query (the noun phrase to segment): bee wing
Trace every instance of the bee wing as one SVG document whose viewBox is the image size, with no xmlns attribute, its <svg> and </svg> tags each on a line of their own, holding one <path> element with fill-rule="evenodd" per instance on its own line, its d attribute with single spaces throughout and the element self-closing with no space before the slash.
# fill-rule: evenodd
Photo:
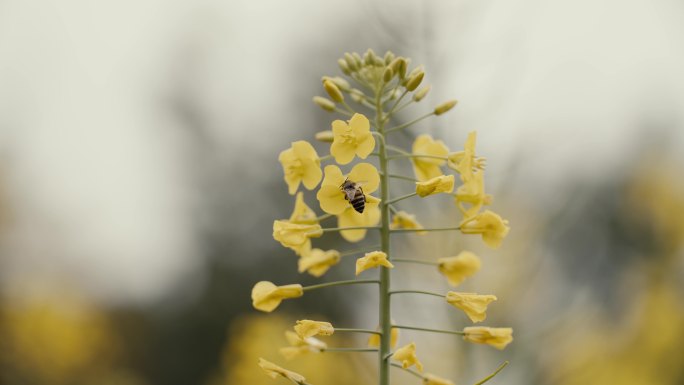
<svg viewBox="0 0 684 385">
<path fill-rule="evenodd" d="M 346 195 L 346 200 L 347 200 L 351 202 L 352 201 L 354 197 L 356 192 L 355 189 L 348 189 L 344 191 Z"/>
</svg>

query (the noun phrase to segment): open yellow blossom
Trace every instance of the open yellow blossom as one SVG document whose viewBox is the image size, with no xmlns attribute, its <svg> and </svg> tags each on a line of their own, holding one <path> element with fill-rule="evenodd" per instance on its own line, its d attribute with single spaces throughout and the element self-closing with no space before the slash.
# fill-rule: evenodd
<svg viewBox="0 0 684 385">
<path fill-rule="evenodd" d="M 290 222 L 300 224 L 317 224 L 318 222 L 317 215 L 304 201 L 302 192 L 298 192 L 296 196 L 295 205 L 292 213 L 289 219 Z"/>
<path fill-rule="evenodd" d="M 299 284 L 293 284 L 281 286 L 277 286 L 268 281 L 260 281 L 253 287 L 251 295 L 253 306 L 255 309 L 265 312 L 271 312 L 278 307 L 282 300 L 292 298 L 302 297 L 303 293 L 303 287 Z"/>
<path fill-rule="evenodd" d="M 474 131 L 469 133 L 464 146 L 464 151 L 460 151 L 448 155 L 448 166 L 456 171 L 460 173 L 461 180 L 465 182 L 472 179 L 474 168 L 484 169 L 485 159 L 483 158 L 476 157 L 475 153 L 476 139 L 476 132 Z"/>
<path fill-rule="evenodd" d="M 452 381 L 445 379 L 429 373 L 425 373 L 423 379 L 423 385 L 455 385 Z"/>
<path fill-rule="evenodd" d="M 437 260 L 438 264 L 438 268 L 441 273 L 446 276 L 448 283 L 452 286 L 457 286 L 467 278 L 475 274 L 480 269 L 481 265 L 480 259 L 473 253 L 468 251 L 462 251 L 458 256 L 440 258 Z"/>
<path fill-rule="evenodd" d="M 351 207 L 349 202 L 345 199 L 345 195 L 341 188 L 342 185 L 347 179 L 353 182 L 361 184 L 364 194 L 368 199 L 368 195 L 377 190 L 379 186 L 380 180 L 379 174 L 376 168 L 370 163 L 357 163 L 345 178 L 338 166 L 330 165 L 325 167 L 325 175 L 317 196 L 322 210 L 329 214 L 338 215 L 344 212 L 347 208 Z"/>
<path fill-rule="evenodd" d="M 454 186 L 454 176 L 452 175 L 444 176 L 446 175 L 441 175 L 422 182 L 416 182 L 416 192 L 420 197 L 424 197 L 435 194 L 442 193 L 452 193 Z"/>
<path fill-rule="evenodd" d="M 331 250 L 326 251 L 316 248 L 314 248 L 308 253 L 302 255 L 298 262 L 298 271 L 301 273 L 305 271 L 311 275 L 317 277 L 319 277 L 326 273 L 330 268 L 338 263 L 341 259 L 339 251 Z"/>
<path fill-rule="evenodd" d="M 320 166 L 320 160 L 315 150 L 311 144 L 305 141 L 292 142 L 291 148 L 281 152 L 279 156 L 279 160 L 282 165 L 284 173 L 284 179 L 288 186 L 289 194 L 293 195 L 298 188 L 301 181 L 307 189 L 311 190 L 317 186 L 321 179 L 322 173 Z"/>
<path fill-rule="evenodd" d="M 421 372 L 423 371 L 423 366 L 421 362 L 417 359 L 416 354 L 416 346 L 413 342 L 396 350 L 392 356 L 393 359 L 399 361 L 404 369 L 408 368 L 413 365 L 415 365 L 417 370 Z"/>
<path fill-rule="evenodd" d="M 450 304 L 464 311 L 473 323 L 481 322 L 486 319 L 486 312 L 488 304 L 498 299 L 493 295 L 481 295 L 474 293 L 462 293 L 449 291 L 446 296 L 446 301 Z"/>
<path fill-rule="evenodd" d="M 319 353 L 327 348 L 327 344 L 313 337 L 302 338 L 296 333 L 288 330 L 285 333 L 286 338 L 290 346 L 281 348 L 279 351 L 282 356 L 289 360 L 308 353 Z"/>
<path fill-rule="evenodd" d="M 358 258 L 356 262 L 356 275 L 358 275 L 362 272 L 371 268 L 382 266 L 389 268 L 395 267 L 387 260 L 387 254 L 381 251 L 374 251 L 365 254 L 364 257 Z"/>
<path fill-rule="evenodd" d="M 416 178 L 420 181 L 424 181 L 442 175 L 440 167 L 446 163 L 446 158 L 449 152 L 448 147 L 440 140 L 434 140 L 430 135 L 424 134 L 416 138 L 412 146 L 412 155 L 426 155 L 431 157 L 417 157 L 411 158 Z M 445 159 L 438 159 L 442 157 Z"/>
<path fill-rule="evenodd" d="M 370 121 L 363 115 L 358 113 L 353 115 L 349 121 L 335 120 L 332 124 L 332 129 L 334 137 L 331 147 L 331 153 L 338 164 L 349 164 L 357 154 L 363 160 L 372 152 L 375 147 L 375 140 L 370 131 Z"/>
<path fill-rule="evenodd" d="M 509 232 L 508 221 L 503 219 L 497 214 L 489 210 L 486 211 L 471 218 L 467 218 L 462 221 L 460 227 L 462 234 L 481 234 L 482 238 L 486 245 L 492 248 L 498 248 L 503 240 Z"/>
<path fill-rule="evenodd" d="M 460 210 L 464 215 L 465 218 L 471 218 L 479 212 L 482 206 L 491 204 L 492 196 L 484 192 L 484 172 L 480 170 L 480 171 L 471 173 L 472 177 L 464 182 L 465 183 L 457 188 L 455 195 L 455 200 Z M 464 207 L 463 203 L 471 204 L 469 208 Z"/>
<path fill-rule="evenodd" d="M 332 335 L 334 333 L 334 329 L 331 323 L 327 322 L 308 320 L 297 320 L 294 329 L 301 339 L 302 338 L 312 337 L 317 335 L 328 336 Z"/>
<path fill-rule="evenodd" d="M 390 347 L 393 348 L 397 345 L 399 337 L 400 332 L 398 328 L 391 328 L 390 335 Z M 380 347 L 380 335 L 376 334 L 372 334 L 368 339 L 367 343 L 369 347 Z M 380 331 L 379 327 L 375 330 Z"/>
<path fill-rule="evenodd" d="M 281 220 L 276 220 L 273 224 L 273 238 L 284 246 L 293 250 L 299 255 L 307 255 L 311 250 L 311 243 L 310 238 L 315 237 L 320 237 L 323 233 L 321 226 L 317 224 L 303 224 L 293 223 L 289 221 Z"/>
<path fill-rule="evenodd" d="M 464 340 L 475 343 L 486 344 L 490 345 L 502 351 L 513 339 L 512 334 L 512 328 L 495 328 L 480 326 L 468 327 L 464 328 Z"/>
<path fill-rule="evenodd" d="M 279 375 L 289 380 L 298 384 L 304 384 L 306 381 L 305 377 L 297 373 L 287 370 L 272 363 L 262 358 L 259 358 L 259 365 L 271 378 L 276 379 Z"/>
<path fill-rule="evenodd" d="M 424 227 L 415 219 L 415 215 L 409 214 L 404 211 L 397 211 L 394 215 L 390 224 L 390 229 L 421 229 Z M 422 235 L 428 233 L 424 231 L 420 231 L 416 233 Z"/>
<path fill-rule="evenodd" d="M 381 200 L 370 195 L 366 195 L 366 199 L 365 208 L 363 213 L 359 213 L 350 206 L 347 209 L 337 216 L 338 222 L 338 227 L 365 227 L 377 225 L 381 219 L 381 212 L 379 206 Z M 356 229 L 352 230 L 344 230 L 340 231 L 340 235 L 346 240 L 350 242 L 357 242 L 363 240 L 367 232 L 367 229 Z"/>
</svg>

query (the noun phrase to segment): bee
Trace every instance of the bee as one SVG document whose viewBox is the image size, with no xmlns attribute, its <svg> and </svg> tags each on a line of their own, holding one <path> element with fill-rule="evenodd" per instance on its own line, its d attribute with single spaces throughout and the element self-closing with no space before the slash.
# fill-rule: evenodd
<svg viewBox="0 0 684 385">
<path fill-rule="evenodd" d="M 354 209 L 359 213 L 363 213 L 365 207 L 366 199 L 361 186 L 361 183 L 356 183 L 351 181 L 347 178 L 341 186 L 340 184 L 340 189 L 345 195 L 345 200 L 349 201 Z"/>
</svg>

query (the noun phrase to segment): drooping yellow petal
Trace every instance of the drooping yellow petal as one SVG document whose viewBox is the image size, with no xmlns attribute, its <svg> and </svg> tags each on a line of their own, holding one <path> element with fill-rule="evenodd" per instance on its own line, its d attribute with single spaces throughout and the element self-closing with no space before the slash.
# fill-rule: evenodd
<svg viewBox="0 0 684 385">
<path fill-rule="evenodd" d="M 464 214 L 464 218 L 470 218 L 476 215 L 483 205 L 487 205 L 491 204 L 492 196 L 484 192 L 484 171 L 472 172 L 472 177 L 464 182 L 465 183 L 457 188 L 455 195 L 455 200 L 460 210 Z M 467 203 L 471 206 L 467 209 L 462 203 Z"/>
<path fill-rule="evenodd" d="M 390 229 L 422 229 L 423 227 L 420 223 L 416 221 L 415 216 L 408 213 L 404 211 L 399 211 L 392 217 L 392 221 L 390 224 Z M 418 231 L 416 234 L 423 235 L 428 233 L 424 231 Z"/>
<path fill-rule="evenodd" d="M 322 210 L 329 214 L 337 215 L 343 212 L 349 206 L 349 202 L 345 200 L 345 196 L 339 187 L 344 183 L 345 178 L 340 169 L 334 165 L 325 166 L 323 182 L 317 194 L 317 198 L 320 204 Z"/>
<path fill-rule="evenodd" d="M 476 326 L 474 327 L 468 327 L 464 328 L 464 340 L 475 343 L 486 344 L 490 345 L 502 351 L 513 339 L 512 334 L 512 328 L 495 328 L 480 326 Z"/>
<path fill-rule="evenodd" d="M 303 192 L 298 192 L 296 196 L 295 206 L 289 220 L 291 223 L 302 224 L 317 224 L 318 222 L 316 213 L 303 201 Z"/>
<path fill-rule="evenodd" d="M 340 261 L 340 255 L 338 251 L 334 250 L 325 251 L 320 249 L 314 248 L 308 253 L 302 255 L 298 262 L 298 271 L 301 273 L 305 271 L 312 275 L 312 276 L 319 277 L 326 273 L 329 269 Z"/>
<path fill-rule="evenodd" d="M 360 114 L 354 114 L 348 123 L 341 120 L 337 120 L 332 123 L 332 129 L 334 137 L 331 147 L 331 153 L 338 164 L 347 164 L 352 161 L 355 155 L 357 155 L 364 160 L 373 150 L 375 146 L 375 141 L 370 131 L 370 123 L 364 115 Z"/>
<path fill-rule="evenodd" d="M 423 385 L 455 385 L 452 381 L 445 379 L 429 373 L 425 373 L 423 379 Z"/>
<path fill-rule="evenodd" d="M 474 169 L 478 169 L 483 170 L 485 166 L 485 158 L 480 157 L 476 157 L 475 151 L 476 141 L 476 132 L 474 131 L 469 133 L 464 146 L 464 150 L 450 154 L 448 157 L 448 166 L 459 173 L 462 181 L 466 182 L 472 179 Z"/>
<path fill-rule="evenodd" d="M 394 360 L 401 362 L 403 368 L 405 369 L 411 366 L 415 365 L 417 370 L 422 373 L 423 369 L 423 365 L 418 359 L 416 355 L 416 346 L 413 342 L 396 350 L 392 356 Z"/>
<path fill-rule="evenodd" d="M 375 192 L 379 186 L 380 180 L 378 170 L 371 163 L 358 163 L 351 170 L 347 177 L 349 180 L 361 184 L 364 194 L 369 194 Z"/>
<path fill-rule="evenodd" d="M 317 335 L 328 336 L 332 335 L 334 332 L 334 328 L 331 323 L 327 322 L 308 320 L 297 320 L 294 328 L 296 333 L 302 338 L 312 337 Z"/>
<path fill-rule="evenodd" d="M 486 312 L 488 304 L 498 299 L 493 295 L 481 295 L 474 293 L 462 293 L 449 291 L 446 297 L 446 301 L 450 304 L 464 311 L 473 323 L 481 322 L 486 319 Z"/>
<path fill-rule="evenodd" d="M 499 215 L 489 210 L 486 211 L 471 218 L 467 218 L 461 223 L 460 227 L 463 234 L 481 234 L 483 240 L 486 245 L 492 248 L 498 248 L 503 240 L 509 232 L 508 221 L 502 219 Z"/>
<path fill-rule="evenodd" d="M 416 182 L 416 192 L 420 197 L 424 197 L 435 194 L 442 193 L 452 193 L 454 186 L 454 181 L 455 179 L 453 175 L 441 175 L 423 182 Z"/>
<path fill-rule="evenodd" d="M 293 195 L 297 190 L 300 183 L 303 183 L 307 189 L 311 190 L 320 182 L 322 175 L 320 168 L 320 160 L 315 150 L 311 144 L 305 141 L 292 142 L 291 148 L 282 151 L 279 156 L 279 160 L 283 168 L 285 181 L 288 185 L 288 192 Z"/>
<path fill-rule="evenodd" d="M 374 226 L 378 224 L 381 218 L 381 212 L 378 206 L 379 206 L 380 200 L 370 195 L 366 195 L 366 199 L 365 208 L 363 213 L 358 213 L 350 206 L 342 213 L 338 215 L 338 227 L 363 227 Z M 356 242 L 361 241 L 365 236 L 368 230 L 364 229 L 355 229 L 353 230 L 344 230 L 340 231 L 340 235 L 346 240 L 350 242 Z"/>
<path fill-rule="evenodd" d="M 277 286 L 268 281 L 260 281 L 253 287 L 251 295 L 253 306 L 256 309 L 265 312 L 271 312 L 278 307 L 282 300 L 292 298 L 302 297 L 303 293 L 303 287 L 298 284 L 293 284 L 281 286 Z"/>
<path fill-rule="evenodd" d="M 296 333 L 289 330 L 285 332 L 285 336 L 290 346 L 279 349 L 279 351 L 288 361 L 302 355 L 310 353 L 319 353 L 327 348 L 327 344 L 315 338 L 311 337 L 302 338 Z"/>
<path fill-rule="evenodd" d="M 417 137 L 412 146 L 412 155 L 426 155 L 430 157 L 418 157 L 410 158 L 413 164 L 416 177 L 419 181 L 424 181 L 438 176 L 442 174 L 440 167 L 446 163 L 446 158 L 449 152 L 448 147 L 440 140 L 435 140 L 429 135 L 425 134 Z M 444 157 L 444 159 L 434 158 L 430 158 L 433 157 Z"/>
<path fill-rule="evenodd" d="M 390 335 L 390 347 L 393 348 L 397 345 L 399 338 L 400 332 L 398 328 L 391 328 Z M 380 335 L 376 334 L 372 334 L 368 339 L 367 343 L 369 347 L 380 347 Z M 375 330 L 380 331 L 379 327 Z"/>
<path fill-rule="evenodd" d="M 381 251 L 374 251 L 365 254 L 364 257 L 358 258 L 356 262 L 356 275 L 358 275 L 362 272 L 371 268 L 382 266 L 389 268 L 393 268 L 394 267 L 387 258 L 387 254 Z"/>
<path fill-rule="evenodd" d="M 303 255 L 309 253 L 311 249 L 311 245 L 310 238 L 315 237 L 320 237 L 323 232 L 319 224 L 303 224 L 293 223 L 289 221 L 281 220 L 275 220 L 273 226 L 273 238 L 284 246 L 292 249 L 299 255 Z"/>
<path fill-rule="evenodd" d="M 305 377 L 300 374 L 287 370 L 272 363 L 260 357 L 258 365 L 265 371 L 267 375 L 274 379 L 275 379 L 279 376 L 283 377 L 298 384 L 302 384 L 306 382 Z"/>
<path fill-rule="evenodd" d="M 480 269 L 481 263 L 479 258 L 474 253 L 467 251 L 462 251 L 459 255 L 451 257 L 440 258 L 437 260 L 439 271 L 446 276 L 448 283 L 452 286 L 457 286 L 467 278 L 475 274 Z"/>
</svg>

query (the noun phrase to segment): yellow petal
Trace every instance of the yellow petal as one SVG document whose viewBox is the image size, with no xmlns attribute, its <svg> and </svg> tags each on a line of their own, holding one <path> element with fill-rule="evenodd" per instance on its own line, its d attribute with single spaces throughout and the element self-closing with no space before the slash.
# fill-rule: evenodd
<svg viewBox="0 0 684 385">
<path fill-rule="evenodd" d="M 305 383 L 306 381 L 305 377 L 297 373 L 287 370 L 272 363 L 262 358 L 259 358 L 259 366 L 265 371 L 267 375 L 274 379 L 281 376 L 287 379 L 296 383 L 301 384 Z"/>
<path fill-rule="evenodd" d="M 340 261 L 340 255 L 338 251 L 334 250 L 325 251 L 316 248 L 311 250 L 308 254 L 302 255 L 298 262 L 298 271 L 301 273 L 306 271 L 313 276 L 319 277 L 326 273 L 329 269 Z"/>
<path fill-rule="evenodd" d="M 387 258 L 387 254 L 381 251 L 374 251 L 365 254 L 364 257 L 358 258 L 356 262 L 356 275 L 358 275 L 362 272 L 371 268 L 382 266 L 389 268 L 395 267 L 389 262 Z"/>
<path fill-rule="evenodd" d="M 345 211 L 338 215 L 338 227 L 363 227 L 374 226 L 378 224 L 381 218 L 381 213 L 379 207 L 378 207 L 380 200 L 372 196 L 368 195 L 364 211 L 363 213 L 359 213 L 349 206 Z M 367 229 L 357 229 L 353 230 L 344 230 L 340 231 L 340 235 L 346 240 L 350 242 L 357 242 L 363 239 L 367 233 Z"/>
<path fill-rule="evenodd" d="M 335 159 L 336 162 L 343 165 L 350 163 L 354 158 L 356 150 L 356 146 L 352 143 L 339 141 L 337 140 L 332 143 L 331 148 L 331 154 Z"/>
<path fill-rule="evenodd" d="M 277 308 L 283 299 L 302 297 L 303 293 L 303 289 L 301 285 L 295 284 L 281 286 L 277 286 L 270 282 L 266 281 L 260 281 L 253 287 L 251 295 L 254 309 L 266 312 L 271 312 Z"/>
<path fill-rule="evenodd" d="M 400 332 L 398 328 L 391 328 L 390 337 L 390 347 L 392 348 L 396 347 L 399 338 Z M 367 343 L 369 347 L 380 347 L 380 335 L 376 334 L 372 334 L 368 339 Z M 379 327 L 375 330 L 380 331 Z"/>
<path fill-rule="evenodd" d="M 365 135 L 358 138 L 358 144 L 356 149 L 356 153 L 359 158 L 366 159 L 372 152 L 375 148 L 375 139 L 370 133 Z"/>
<path fill-rule="evenodd" d="M 486 245 L 492 248 L 498 248 L 503 240 L 509 232 L 508 221 L 504 220 L 498 215 L 490 210 L 487 210 L 471 218 L 467 218 L 461 223 L 460 227 L 463 234 L 481 234 L 482 238 Z"/>
<path fill-rule="evenodd" d="M 300 224 L 317 224 L 318 222 L 316 214 L 304 201 L 302 192 L 298 192 L 296 196 L 295 206 L 289 220 L 290 222 Z"/>
<path fill-rule="evenodd" d="M 329 336 L 334 333 L 334 329 L 331 323 L 327 322 L 308 320 L 297 320 L 294 329 L 301 339 L 302 338 L 312 337 L 318 335 Z"/>
<path fill-rule="evenodd" d="M 416 221 L 415 216 L 408 213 L 404 211 L 399 211 L 392 217 L 392 221 L 390 224 L 390 229 L 421 229 L 424 227 Z M 428 233 L 424 231 L 420 231 L 416 234 L 423 235 Z"/>
<path fill-rule="evenodd" d="M 284 220 L 275 220 L 273 226 L 273 238 L 281 243 L 285 247 L 290 248 L 300 255 L 308 253 L 311 249 L 310 238 L 315 237 L 320 237 L 323 233 L 319 224 L 302 224 L 294 223 Z"/>
<path fill-rule="evenodd" d="M 454 186 L 454 176 L 452 175 L 444 176 L 446 175 L 441 175 L 424 182 L 416 182 L 416 192 L 418 196 L 423 197 L 435 194 L 442 193 L 452 193 Z"/>
<path fill-rule="evenodd" d="M 498 299 L 493 295 L 481 295 L 473 293 L 462 293 L 449 291 L 446 297 L 446 301 L 450 304 L 464 311 L 473 323 L 480 322 L 486 319 L 486 312 L 488 304 Z"/>
<path fill-rule="evenodd" d="M 423 379 L 423 385 L 454 385 L 454 383 L 449 380 L 445 379 L 429 373 L 425 373 Z"/>
<path fill-rule="evenodd" d="M 349 180 L 357 183 L 361 183 L 364 194 L 368 194 L 372 193 L 377 190 L 379 186 L 380 180 L 379 174 L 377 170 L 372 164 L 368 163 L 357 163 L 352 169 L 348 175 Z"/>
<path fill-rule="evenodd" d="M 422 373 L 423 369 L 423 366 L 416 356 L 416 346 L 413 342 L 396 350 L 392 356 L 393 359 L 401 362 L 403 368 L 408 368 L 411 366 L 415 365 L 417 370 Z"/>
<path fill-rule="evenodd" d="M 475 343 L 486 344 L 490 345 L 502 351 L 513 339 L 512 334 L 512 328 L 494 328 L 479 326 L 474 327 L 468 327 L 464 328 L 464 340 Z"/>
<path fill-rule="evenodd" d="M 357 137 L 363 135 L 370 133 L 370 123 L 367 117 L 362 114 L 356 113 L 351 117 L 349 122 L 349 126 L 354 133 Z"/>
<path fill-rule="evenodd" d="M 350 208 L 349 202 L 345 200 L 345 196 L 339 187 L 335 187 L 328 185 L 323 185 L 319 190 L 316 196 L 323 211 L 329 214 L 338 215 L 342 213 L 347 209 Z"/>
<path fill-rule="evenodd" d="M 474 253 L 467 251 L 462 251 L 459 255 L 451 257 L 439 258 L 437 261 L 439 265 L 439 271 L 446 276 L 448 283 L 452 286 L 457 286 L 467 278 L 475 274 L 480 269 L 481 263 L 479 258 Z"/>
</svg>

